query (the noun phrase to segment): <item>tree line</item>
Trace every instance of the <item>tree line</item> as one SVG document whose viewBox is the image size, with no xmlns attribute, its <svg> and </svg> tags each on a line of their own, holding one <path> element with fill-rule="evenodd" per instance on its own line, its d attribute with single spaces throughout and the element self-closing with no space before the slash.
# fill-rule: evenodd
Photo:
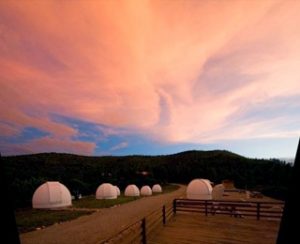
<svg viewBox="0 0 300 244">
<path fill-rule="evenodd" d="M 226 178 L 234 181 L 237 188 L 253 190 L 257 190 L 276 198 L 284 200 L 289 178 L 291 174 L 292 165 L 276 159 L 267 160 L 246 158 L 236 154 L 226 151 L 214 150 L 216 151 L 188 151 L 176 154 L 156 156 L 106 156 L 98 157 L 82 156 L 70 154 L 54 153 L 47 153 L 28 155 L 2 157 L 2 161 L 9 184 L 10 190 L 14 199 L 15 207 L 27 207 L 31 205 L 31 198 L 36 188 L 41 184 L 47 181 L 59 181 L 64 184 L 70 189 L 71 193 L 75 196 L 79 193 L 83 195 L 94 194 L 100 183 L 109 182 L 119 186 L 122 190 L 129 184 L 135 184 L 140 187 L 145 184 L 150 185 L 157 183 L 163 184 L 170 183 L 187 183 L 195 178 L 209 178 L 212 182 L 219 183 Z"/>
</svg>

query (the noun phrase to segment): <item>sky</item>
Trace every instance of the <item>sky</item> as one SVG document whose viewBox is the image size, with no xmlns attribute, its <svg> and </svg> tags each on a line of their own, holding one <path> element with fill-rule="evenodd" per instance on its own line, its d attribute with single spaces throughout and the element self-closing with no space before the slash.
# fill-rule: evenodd
<svg viewBox="0 0 300 244">
<path fill-rule="evenodd" d="M 61 152 L 88 155 L 129 155 L 133 154 L 154 155 L 168 154 L 188 150 L 227 150 L 252 158 L 294 157 L 300 134 L 300 0 L 219 0 L 151 0 L 97 1 L 91 0 L 75 1 L 25 0 L 21 1 L 0 0 L 0 151 L 2 155 L 15 155 L 45 152 Z"/>
</svg>

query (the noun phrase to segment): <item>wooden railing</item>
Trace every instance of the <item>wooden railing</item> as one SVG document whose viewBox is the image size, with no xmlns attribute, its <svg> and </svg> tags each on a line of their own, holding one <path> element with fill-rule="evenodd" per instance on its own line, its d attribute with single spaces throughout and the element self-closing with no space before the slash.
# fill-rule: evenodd
<svg viewBox="0 0 300 244">
<path fill-rule="evenodd" d="M 171 203 L 170 204 L 164 205 L 158 209 L 152 212 L 145 217 L 139 220 L 134 223 L 129 225 L 120 231 L 109 238 L 101 242 L 101 244 L 105 244 L 120 243 L 124 244 L 131 243 L 140 243 L 147 244 L 147 236 L 161 226 L 165 225 L 170 218 L 172 217 L 173 213 L 173 207 Z"/>
<path fill-rule="evenodd" d="M 211 200 L 202 200 L 180 199 L 174 199 L 173 204 L 173 209 L 174 213 L 181 211 L 186 212 L 196 212 L 205 214 L 206 216 L 210 214 L 211 215 L 221 214 L 228 215 L 235 217 L 244 217 L 255 218 L 259 220 L 263 218 L 272 219 L 281 219 L 281 217 L 283 212 L 284 202 L 259 202 L 249 201 L 245 202 L 241 201 L 233 201 Z"/>
<path fill-rule="evenodd" d="M 129 225 L 109 238 L 99 243 L 104 244 L 120 243 L 124 244 L 131 243 L 138 243 L 147 244 L 147 236 L 160 227 L 164 226 L 168 222 L 172 216 L 178 212 L 191 212 L 202 213 L 207 216 L 220 214 L 229 215 L 233 217 L 244 217 L 255 218 L 258 220 L 265 218 L 270 219 L 280 219 L 283 212 L 284 202 L 254 202 L 211 200 L 202 200 L 180 199 L 174 199 L 172 204 L 163 205 L 143 218 Z"/>
</svg>

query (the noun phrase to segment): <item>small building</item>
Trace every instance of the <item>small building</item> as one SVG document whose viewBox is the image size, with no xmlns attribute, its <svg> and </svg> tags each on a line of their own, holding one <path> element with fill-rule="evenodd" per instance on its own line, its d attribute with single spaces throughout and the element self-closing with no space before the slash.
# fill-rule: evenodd
<svg viewBox="0 0 300 244">
<path fill-rule="evenodd" d="M 49 209 L 67 207 L 72 205 L 72 199 L 71 194 L 67 187 L 59 182 L 57 181 L 49 181 L 39 186 L 35 191 L 32 198 L 32 207 L 36 209 Z"/>
<path fill-rule="evenodd" d="M 216 200 L 220 200 L 222 199 L 225 188 L 223 184 L 218 184 L 214 186 L 212 192 L 212 199 Z"/>
<path fill-rule="evenodd" d="M 234 181 L 232 180 L 226 179 L 222 181 L 223 187 L 224 185 L 225 190 L 232 190 L 236 189 L 234 183 Z"/>
<path fill-rule="evenodd" d="M 129 185 L 126 187 L 124 195 L 127 196 L 132 196 L 132 197 L 136 196 L 140 196 L 140 192 L 137 186 L 133 184 Z"/>
<path fill-rule="evenodd" d="M 140 191 L 142 196 L 151 196 L 152 195 L 152 191 L 150 187 L 147 185 L 145 187 L 144 185 L 141 189 L 141 191 Z"/>
<path fill-rule="evenodd" d="M 162 191 L 162 187 L 158 184 L 156 184 L 152 186 L 152 192 L 155 193 L 161 193 Z"/>
<path fill-rule="evenodd" d="M 109 183 L 103 183 L 97 188 L 96 193 L 96 199 L 116 199 L 117 197 L 117 192 L 116 187 Z"/>
<path fill-rule="evenodd" d="M 208 180 L 204 179 L 193 179 L 188 185 L 186 193 L 188 199 L 211 200 L 212 198 L 212 187 Z"/>
</svg>

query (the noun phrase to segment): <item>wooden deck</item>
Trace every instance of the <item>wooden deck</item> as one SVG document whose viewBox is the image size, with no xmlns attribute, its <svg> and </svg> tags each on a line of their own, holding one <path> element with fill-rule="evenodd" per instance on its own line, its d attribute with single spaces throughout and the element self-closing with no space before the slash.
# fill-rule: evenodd
<svg viewBox="0 0 300 244">
<path fill-rule="evenodd" d="M 148 238 L 147 243 L 150 244 L 184 244 L 197 243 L 210 244 L 214 243 L 226 244 L 249 243 L 258 244 L 275 244 L 280 223 L 278 220 L 260 220 L 237 218 L 226 216 L 217 215 L 215 216 L 205 216 L 193 213 L 177 213 L 167 224 L 165 227 L 159 229 Z"/>
</svg>

